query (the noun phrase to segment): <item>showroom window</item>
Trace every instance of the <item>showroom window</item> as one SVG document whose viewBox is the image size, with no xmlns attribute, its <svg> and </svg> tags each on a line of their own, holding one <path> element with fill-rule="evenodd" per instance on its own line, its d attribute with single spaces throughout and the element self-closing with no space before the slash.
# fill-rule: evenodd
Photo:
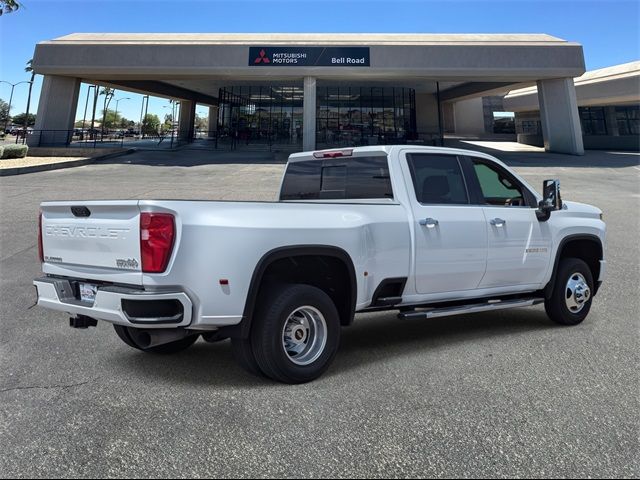
<svg viewBox="0 0 640 480">
<path fill-rule="evenodd" d="M 623 106 L 615 107 L 616 117 L 619 135 L 640 135 L 640 106 Z"/>
<path fill-rule="evenodd" d="M 579 111 L 583 135 L 606 135 L 607 133 L 604 108 L 602 107 L 580 107 Z"/>
<path fill-rule="evenodd" d="M 329 146 L 338 146 L 392 144 L 403 143 L 416 138 L 415 93 L 413 89 L 392 87 L 318 86 L 317 91 L 317 112 L 316 127 L 318 148 Z"/>
</svg>

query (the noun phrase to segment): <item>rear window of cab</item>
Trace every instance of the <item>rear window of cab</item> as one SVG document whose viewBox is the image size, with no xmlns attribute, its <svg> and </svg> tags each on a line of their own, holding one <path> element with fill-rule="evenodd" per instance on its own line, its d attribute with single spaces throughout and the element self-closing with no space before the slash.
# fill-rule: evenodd
<svg viewBox="0 0 640 480">
<path fill-rule="evenodd" d="M 281 189 L 280 200 L 365 199 L 391 199 L 393 195 L 389 172 L 387 155 L 382 156 L 371 156 L 292 162 L 288 164 Z"/>
</svg>

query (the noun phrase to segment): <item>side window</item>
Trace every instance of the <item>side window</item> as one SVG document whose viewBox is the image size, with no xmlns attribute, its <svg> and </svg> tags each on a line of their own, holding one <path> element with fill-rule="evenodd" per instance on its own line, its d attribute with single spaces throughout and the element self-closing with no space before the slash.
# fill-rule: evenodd
<svg viewBox="0 0 640 480">
<path fill-rule="evenodd" d="M 414 153 L 408 155 L 408 163 L 411 173 L 417 200 L 420 204 L 469 204 L 469 199 L 460 164 L 457 157 L 453 155 L 425 154 Z"/>
<path fill-rule="evenodd" d="M 474 167 L 480 186 L 485 203 L 490 205 L 499 206 L 527 206 L 521 188 L 515 184 L 498 169 L 481 161 L 473 160 Z"/>
<path fill-rule="evenodd" d="M 353 199 L 368 199 L 393 198 L 387 156 L 371 156 L 369 157 L 352 157 L 347 159 L 333 160 L 315 160 L 296 162 L 288 165 L 284 179 L 280 196 L 281 200 Z"/>
</svg>

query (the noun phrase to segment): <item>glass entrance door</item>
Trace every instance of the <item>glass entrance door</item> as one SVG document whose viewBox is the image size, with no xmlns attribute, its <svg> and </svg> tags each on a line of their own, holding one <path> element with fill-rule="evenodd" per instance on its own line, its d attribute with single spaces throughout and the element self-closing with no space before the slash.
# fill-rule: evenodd
<svg viewBox="0 0 640 480">
<path fill-rule="evenodd" d="M 409 88 L 389 87 L 320 86 L 317 90 L 316 144 L 318 148 L 337 146 L 347 146 L 403 143 L 416 138 L 415 101 L 415 91 Z"/>
<path fill-rule="evenodd" d="M 239 86 L 222 88 L 219 92 L 219 99 L 218 134 L 219 142 L 228 143 L 234 148 L 262 145 L 270 148 L 273 145 L 289 145 L 300 148 L 302 144 L 303 104 L 303 87 L 291 86 Z"/>
</svg>

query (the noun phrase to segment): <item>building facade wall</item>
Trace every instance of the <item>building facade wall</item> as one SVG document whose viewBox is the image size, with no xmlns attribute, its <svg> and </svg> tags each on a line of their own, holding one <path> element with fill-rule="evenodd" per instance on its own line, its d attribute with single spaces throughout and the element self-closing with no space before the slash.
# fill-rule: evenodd
<svg viewBox="0 0 640 480">
<path fill-rule="evenodd" d="M 439 132 L 438 105 L 436 96 L 432 94 L 422 94 L 418 93 L 416 96 L 416 127 L 418 135 L 437 135 Z"/>
<path fill-rule="evenodd" d="M 640 103 L 638 104 L 586 106 L 578 107 L 583 141 L 585 149 L 613 149 L 629 151 L 640 151 Z M 543 146 L 542 131 L 539 111 L 525 111 L 515 113 L 515 119 L 518 142 L 538 146 Z"/>
<path fill-rule="evenodd" d="M 455 133 L 462 135 L 483 135 L 485 132 L 485 121 L 483 103 L 483 99 L 479 97 L 474 99 L 465 100 L 454 103 L 455 117 Z"/>
<path fill-rule="evenodd" d="M 342 94 L 342 86 L 372 89 L 370 95 L 359 95 L 386 99 L 380 106 L 371 101 L 365 113 L 362 105 L 344 110 L 347 120 L 342 119 L 342 106 L 337 107 L 338 125 L 334 125 L 334 107 L 330 105 L 324 117 L 320 93 L 311 98 L 301 98 L 301 105 L 294 107 L 289 123 L 289 137 L 308 148 L 317 144 L 323 130 L 333 145 L 347 143 L 363 144 L 425 140 L 430 141 L 444 129 L 443 121 L 454 123 L 457 131 L 481 134 L 487 130 L 481 97 L 469 100 L 469 94 L 482 95 L 506 85 L 515 85 L 548 79 L 573 77 L 584 73 L 584 58 L 581 45 L 543 34 L 506 35 L 348 34 L 74 34 L 37 44 L 33 64 L 35 73 L 52 76 L 79 78 L 97 85 L 215 107 L 219 103 L 218 92 L 226 85 L 298 85 L 314 85 L 319 93 L 326 84 L 338 88 L 337 98 L 347 103 L 353 100 L 351 93 Z M 344 52 L 323 63 L 308 61 L 281 63 L 275 55 L 300 55 L 294 58 L 306 58 L 307 52 L 310 58 L 328 51 Z M 444 108 L 440 115 L 433 87 L 436 83 L 449 101 L 462 100 L 457 108 Z M 398 92 L 413 91 L 410 109 L 403 105 L 402 119 L 397 112 Z M 340 61 L 346 50 L 363 52 L 363 62 Z M 180 136 L 190 136 L 192 120 L 183 116 L 180 123 Z M 253 123 L 246 121 L 246 142 L 255 140 Z M 228 128 L 236 140 L 241 123 L 234 125 L 232 114 Z M 41 102 L 47 109 L 56 102 L 43 91 Z M 265 135 L 257 128 L 259 134 L 271 144 L 274 129 L 270 125 Z M 50 119 L 42 128 L 56 128 L 57 119 Z M 222 107 L 218 118 L 227 119 L 225 111 Z M 298 116 L 300 128 L 305 130 L 305 136 L 298 132 Z M 307 87 L 304 95 L 312 95 Z M 282 131 L 283 119 L 277 128 Z M 374 95 L 376 89 L 384 93 Z"/>
</svg>

